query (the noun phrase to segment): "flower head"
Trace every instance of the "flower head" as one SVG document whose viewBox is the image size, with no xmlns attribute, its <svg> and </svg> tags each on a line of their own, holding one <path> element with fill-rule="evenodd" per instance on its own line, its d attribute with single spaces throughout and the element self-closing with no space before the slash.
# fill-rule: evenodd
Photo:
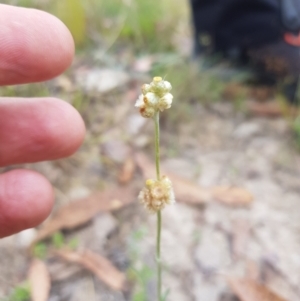
<svg viewBox="0 0 300 301">
<path fill-rule="evenodd" d="M 166 204 L 171 204 L 175 203 L 175 198 L 173 190 L 171 181 L 166 176 L 162 176 L 161 180 L 154 180 L 150 179 L 146 181 L 145 186 L 139 194 L 138 199 L 150 212 L 154 213 L 164 208 Z"/>
<path fill-rule="evenodd" d="M 159 111 L 163 111 L 170 108 L 173 100 L 173 96 L 170 92 L 172 88 L 171 84 L 167 81 L 165 81 L 160 77 L 154 77 L 152 82 L 149 84 L 144 84 L 142 87 L 142 93 L 136 102 L 135 106 L 139 108 L 142 116 L 146 118 L 150 118 L 154 116 L 155 112 Z"/>
</svg>

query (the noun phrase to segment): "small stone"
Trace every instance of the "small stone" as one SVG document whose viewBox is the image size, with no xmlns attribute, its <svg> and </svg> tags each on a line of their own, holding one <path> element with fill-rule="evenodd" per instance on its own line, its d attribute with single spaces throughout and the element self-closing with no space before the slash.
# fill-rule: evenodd
<svg viewBox="0 0 300 301">
<path fill-rule="evenodd" d="M 112 90 L 125 85 L 129 80 L 129 76 L 126 72 L 116 70 L 108 69 L 103 69 L 96 68 L 89 70 L 85 70 L 82 72 L 78 73 L 76 77 L 77 83 L 85 89 L 89 91 L 93 91 L 94 90 L 102 93 L 106 93 Z"/>
<path fill-rule="evenodd" d="M 261 131 L 260 125 L 256 122 L 245 122 L 238 126 L 236 130 L 233 132 L 233 136 L 238 139 L 247 139 Z"/>
<path fill-rule="evenodd" d="M 138 134 L 143 126 L 145 125 L 146 120 L 142 116 L 138 114 L 130 115 L 127 121 L 127 125 L 126 128 L 129 134 L 134 135 Z"/>
<path fill-rule="evenodd" d="M 19 248 L 25 248 L 29 247 L 35 238 L 36 236 L 37 230 L 33 229 L 29 229 L 19 232 L 21 233 L 16 234 L 16 243 Z"/>
<path fill-rule="evenodd" d="M 195 251 L 195 256 L 197 261 L 202 268 L 209 273 L 212 272 L 216 272 L 229 266 L 231 260 L 229 250 L 228 242 L 225 236 L 222 232 L 216 230 L 210 227 L 206 227 L 202 229 L 201 235 L 201 239 L 199 244 Z"/>
</svg>

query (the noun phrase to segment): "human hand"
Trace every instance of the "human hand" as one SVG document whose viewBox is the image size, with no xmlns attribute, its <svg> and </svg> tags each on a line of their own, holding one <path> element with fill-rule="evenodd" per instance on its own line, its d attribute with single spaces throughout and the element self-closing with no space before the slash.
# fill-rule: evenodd
<svg viewBox="0 0 300 301">
<path fill-rule="evenodd" d="M 71 155 L 82 143 L 85 131 L 84 123 L 76 110 L 67 103 L 55 98 L 0 98 L 0 166 L 57 159 Z M 42 11 L 11 6 L 0 4 L 0 85 L 8 85 L 44 81 L 59 75 L 71 64 L 74 53 L 74 44 L 71 35 L 66 27 L 56 18 Z M 37 225 L 43 221 L 50 213 L 53 203 L 54 196 L 52 187 L 45 177 L 33 171 L 17 169 L 0 175 L 0 238 Z"/>
</svg>

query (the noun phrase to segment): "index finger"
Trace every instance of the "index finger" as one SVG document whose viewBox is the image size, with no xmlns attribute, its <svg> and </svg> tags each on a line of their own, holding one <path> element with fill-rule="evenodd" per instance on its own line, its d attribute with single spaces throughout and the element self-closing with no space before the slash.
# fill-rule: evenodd
<svg viewBox="0 0 300 301">
<path fill-rule="evenodd" d="M 43 11 L 0 4 L 0 85 L 20 84 L 47 80 L 56 76 L 63 72 L 71 64 L 74 54 L 74 44 L 73 39 L 69 31 L 63 23 L 55 17 Z"/>
</svg>

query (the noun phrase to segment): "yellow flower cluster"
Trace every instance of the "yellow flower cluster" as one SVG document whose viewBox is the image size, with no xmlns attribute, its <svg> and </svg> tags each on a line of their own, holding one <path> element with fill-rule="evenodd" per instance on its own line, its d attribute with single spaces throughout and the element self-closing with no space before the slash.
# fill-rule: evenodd
<svg viewBox="0 0 300 301">
<path fill-rule="evenodd" d="M 175 198 L 174 193 L 170 179 L 166 176 L 162 176 L 161 180 L 154 180 L 150 179 L 146 181 L 146 184 L 142 191 L 139 194 L 138 199 L 149 211 L 153 213 L 157 212 L 165 207 L 165 205 L 175 203 Z"/>
<path fill-rule="evenodd" d="M 170 92 L 172 88 L 171 84 L 167 81 L 165 81 L 160 77 L 154 77 L 152 82 L 149 84 L 144 84 L 142 87 L 142 93 L 136 102 L 135 106 L 139 108 L 142 116 L 146 118 L 150 118 L 154 116 L 155 112 L 159 111 L 163 111 L 170 108 L 173 100 L 173 96 Z"/>
</svg>

